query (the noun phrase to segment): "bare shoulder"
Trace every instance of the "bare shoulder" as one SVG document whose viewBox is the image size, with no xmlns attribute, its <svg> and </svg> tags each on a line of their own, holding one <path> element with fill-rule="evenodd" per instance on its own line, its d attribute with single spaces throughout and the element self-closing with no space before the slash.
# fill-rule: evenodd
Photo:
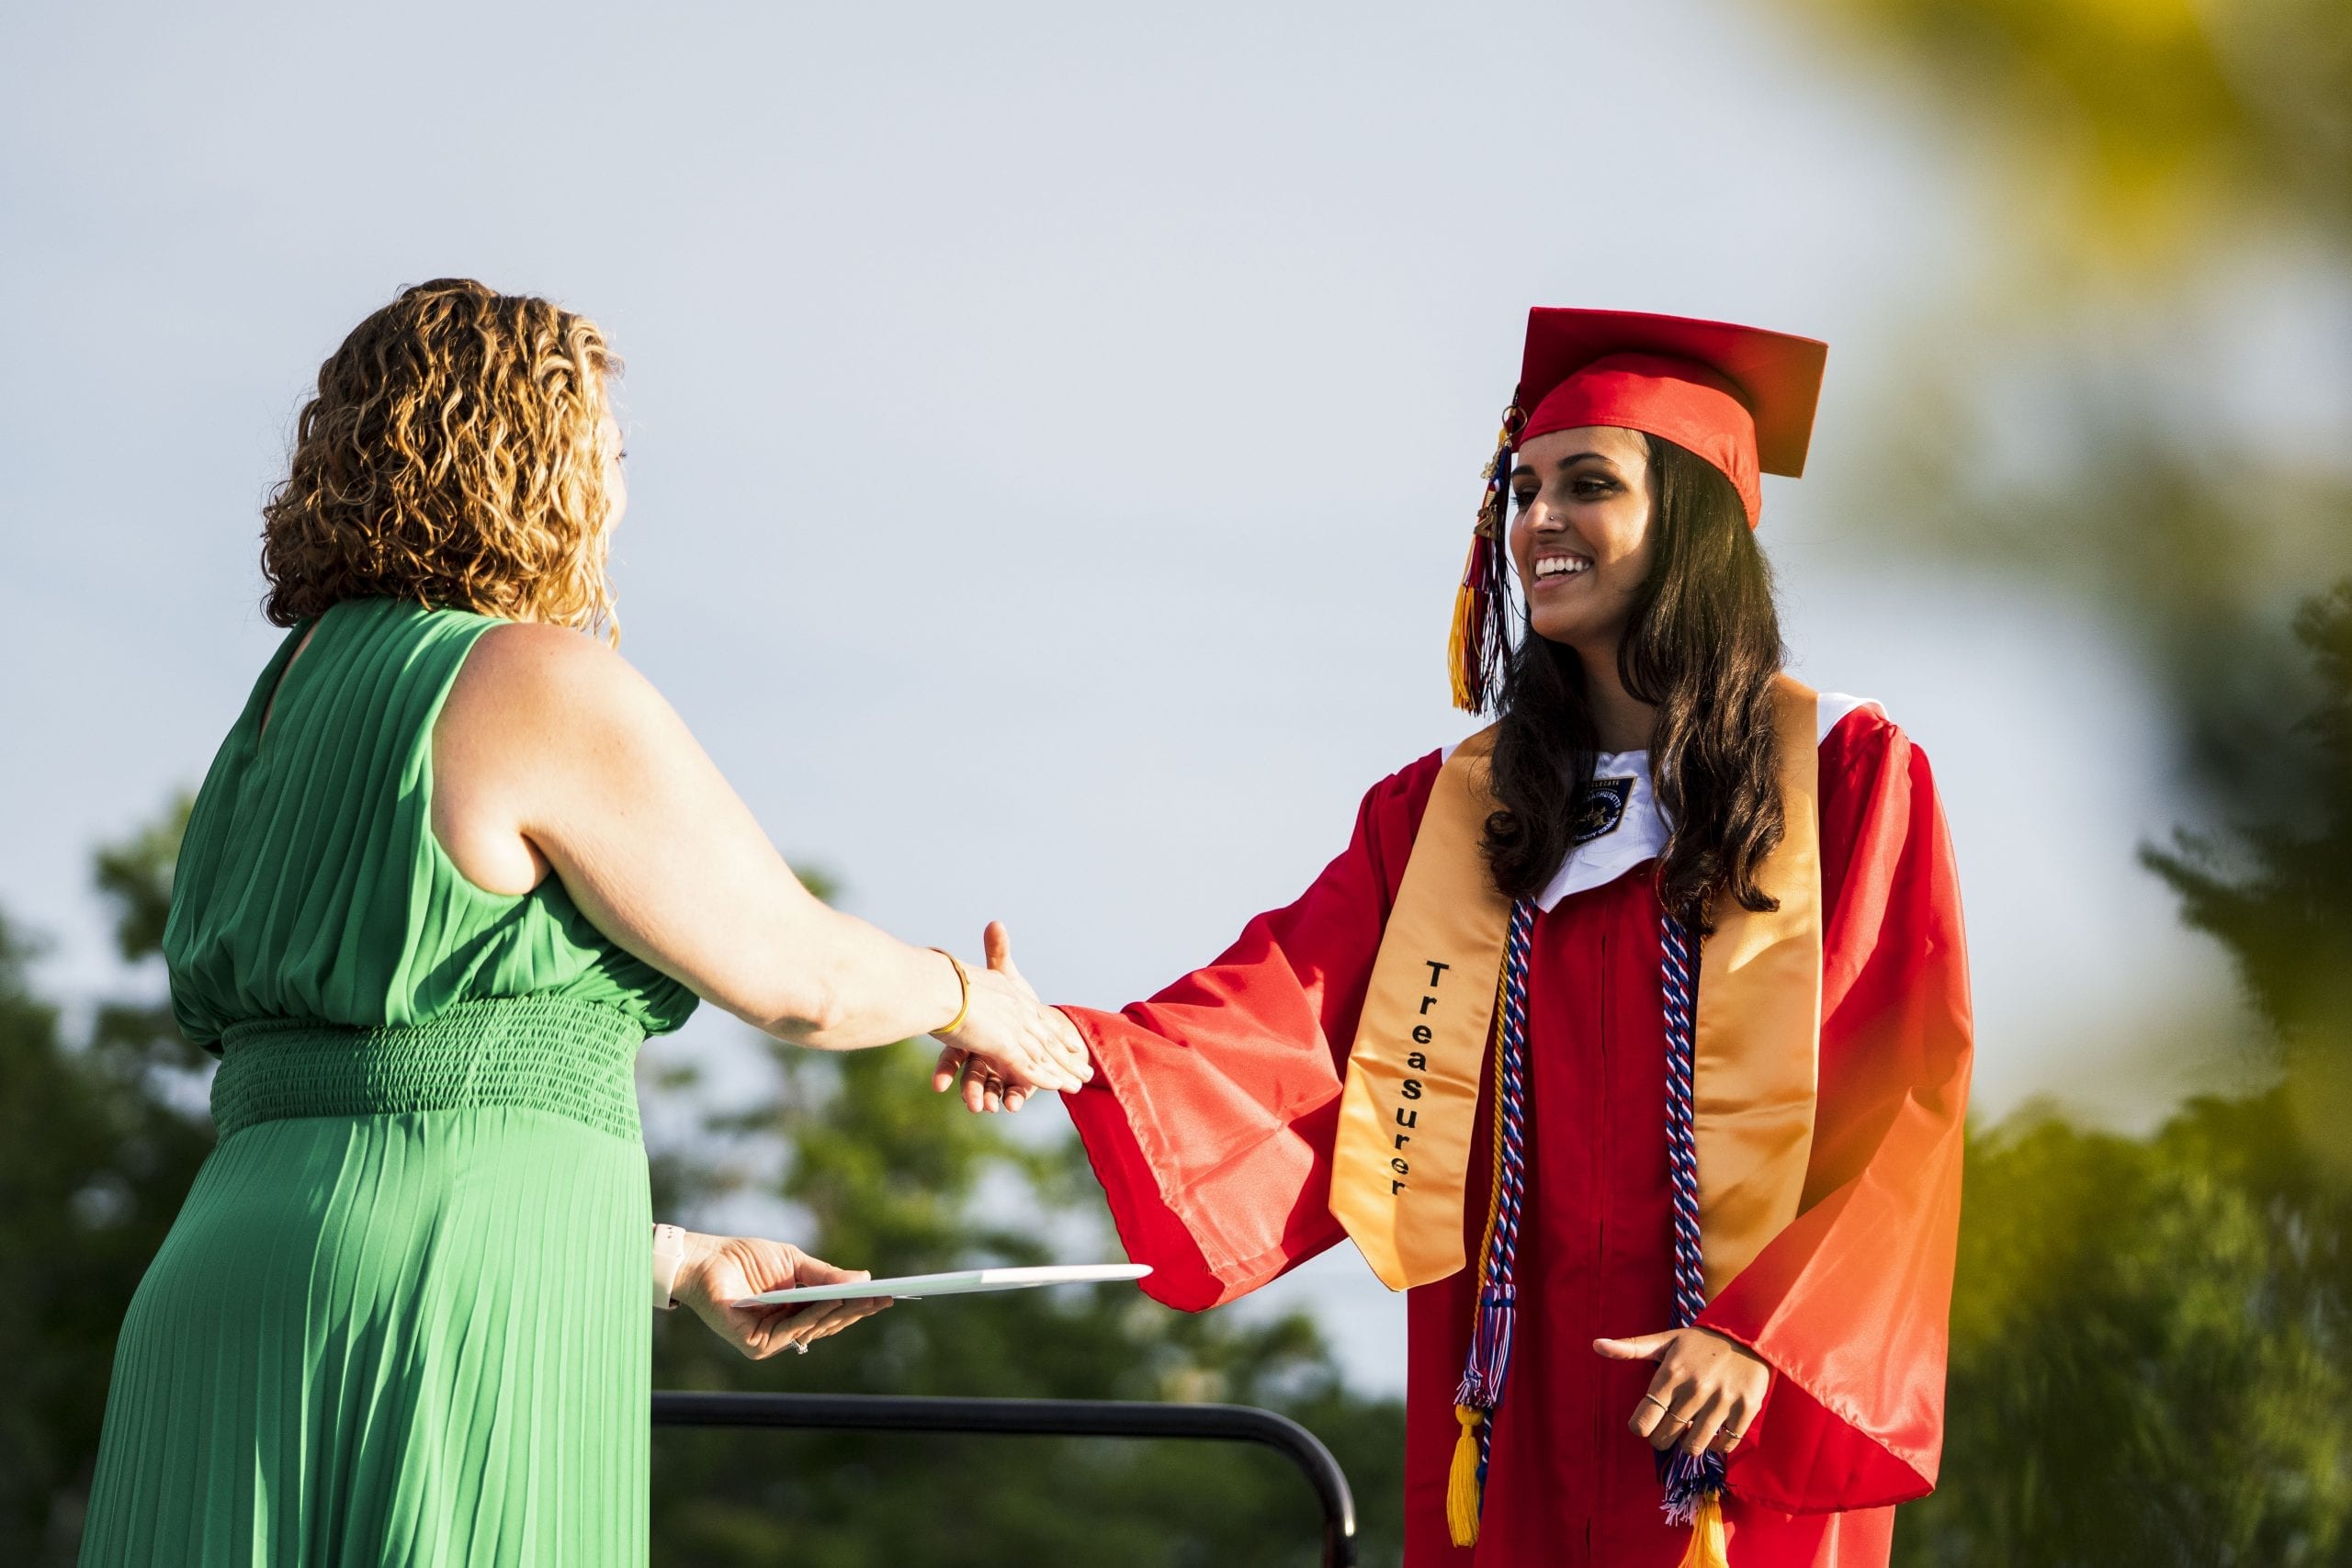
<svg viewBox="0 0 2352 1568">
<path fill-rule="evenodd" d="M 460 682 L 512 692 L 518 698 L 543 698 L 570 691 L 591 692 L 605 687 L 641 682 L 621 655 L 603 643 L 571 628 L 530 623 L 503 623 L 489 628 L 474 643 L 459 677 Z"/>
<path fill-rule="evenodd" d="M 548 851 L 575 845 L 583 825 L 610 821 L 616 812 L 673 791 L 683 758 L 695 754 L 681 723 L 654 688 L 614 650 L 575 631 L 531 624 L 503 624 L 476 637 L 445 702 L 434 732 L 434 828 L 455 863 L 480 886 L 508 895 L 526 891 L 548 873 Z"/>
<path fill-rule="evenodd" d="M 667 710 L 649 682 L 614 649 L 571 628 L 526 623 L 506 623 L 489 629 L 475 641 L 451 689 L 444 713 L 446 727 L 467 730 L 478 726 L 526 733 L 554 726 L 575 731 L 626 729 L 652 721 Z"/>
</svg>

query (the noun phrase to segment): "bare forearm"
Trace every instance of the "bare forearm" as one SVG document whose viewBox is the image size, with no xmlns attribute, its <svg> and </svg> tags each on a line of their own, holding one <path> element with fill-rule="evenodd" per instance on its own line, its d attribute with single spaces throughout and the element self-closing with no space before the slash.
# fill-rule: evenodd
<svg viewBox="0 0 2352 1568">
<path fill-rule="evenodd" d="M 545 852 L 577 904 L 599 930 L 628 950 L 688 984 L 705 999 L 780 1040 L 820 1049 L 849 1050 L 888 1044 L 941 1028 L 955 1019 L 962 999 L 956 968 L 938 953 L 906 943 L 811 897 L 774 849 L 746 832 L 744 843 L 698 856 L 693 844 L 647 855 L 627 841 L 603 846 L 548 838 Z M 705 863 L 700 876 L 681 874 L 698 859 Z M 617 863 L 632 854 L 645 861 L 640 867 Z"/>
<path fill-rule="evenodd" d="M 854 1050 L 888 1044 L 938 1030 L 955 1019 L 962 1006 L 963 989 L 953 964 L 937 952 L 911 946 L 854 917 L 827 909 L 812 925 L 812 942 L 796 957 L 794 979 L 782 995 L 747 1017 L 765 1032 L 796 1044 L 821 1050 Z"/>
</svg>

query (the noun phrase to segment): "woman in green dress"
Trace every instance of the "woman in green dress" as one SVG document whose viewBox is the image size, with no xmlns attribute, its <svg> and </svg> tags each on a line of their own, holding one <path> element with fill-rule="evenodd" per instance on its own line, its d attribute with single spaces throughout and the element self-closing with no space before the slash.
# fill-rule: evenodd
<svg viewBox="0 0 2352 1568">
<path fill-rule="evenodd" d="M 164 943 L 176 1016 L 188 1036 L 220 1054 L 212 1102 L 220 1138 L 124 1321 L 81 1560 L 96 1564 L 602 1564 L 643 1562 L 647 1547 L 650 1310 L 682 1301 L 749 1356 L 806 1347 L 871 1308 L 744 1311 L 729 1304 L 765 1289 L 854 1277 L 783 1244 L 653 1226 L 631 1069 L 636 1048 L 707 999 L 777 1037 L 817 1049 L 862 1049 L 930 1032 L 998 1063 L 1016 1093 L 1077 1087 L 1088 1074 L 991 939 L 987 967 L 900 942 L 808 896 L 667 704 L 613 651 L 605 546 L 626 502 L 606 378 L 618 369 L 594 323 L 544 301 L 446 279 L 413 288 L 360 324 L 326 365 L 300 416 L 289 476 L 264 511 L 268 616 L 288 630 L 213 761 L 189 820 Z"/>
</svg>

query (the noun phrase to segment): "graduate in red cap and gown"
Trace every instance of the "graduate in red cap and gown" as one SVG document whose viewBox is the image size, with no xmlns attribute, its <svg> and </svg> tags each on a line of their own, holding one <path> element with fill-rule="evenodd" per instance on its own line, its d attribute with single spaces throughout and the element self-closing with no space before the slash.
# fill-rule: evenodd
<svg viewBox="0 0 2352 1568">
<path fill-rule="evenodd" d="M 1754 540 L 1761 472 L 1802 471 L 1826 350 L 1818 342 L 1720 323 L 1616 312 L 1537 309 L 1475 535 L 1452 643 L 1457 703 L 1497 722 L 1372 786 L 1347 846 L 1295 903 L 1256 918 L 1219 959 L 1117 1014 L 1066 1008 L 1099 1070 L 1068 1102 L 1131 1258 L 1153 1266 L 1147 1291 L 1187 1310 L 1228 1303 L 1350 1236 L 1390 1287 L 1408 1291 L 1407 1568 L 1473 1563 L 1860 1568 L 1888 1562 L 1894 1505 L 1927 1494 L 1937 1473 L 1972 1031 L 1956 870 L 1926 758 L 1873 703 L 1810 691 L 1786 676 L 1768 567 Z M 950 1052 L 971 1103 L 1004 1090 Z"/>
</svg>

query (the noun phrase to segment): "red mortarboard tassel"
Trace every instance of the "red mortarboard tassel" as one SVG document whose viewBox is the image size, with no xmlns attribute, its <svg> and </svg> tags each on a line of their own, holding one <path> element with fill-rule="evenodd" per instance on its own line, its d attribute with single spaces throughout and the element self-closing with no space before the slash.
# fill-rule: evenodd
<svg viewBox="0 0 2352 1568">
<path fill-rule="evenodd" d="M 1507 542 L 1509 476 L 1518 432 L 1524 423 L 1524 413 L 1515 402 L 1504 412 L 1497 449 L 1485 471 L 1486 486 L 1455 604 L 1448 651 L 1454 706 L 1468 712 L 1484 713 L 1499 692 L 1508 653 L 1508 641 L 1503 621 L 1509 592 L 1509 560 Z"/>
</svg>

